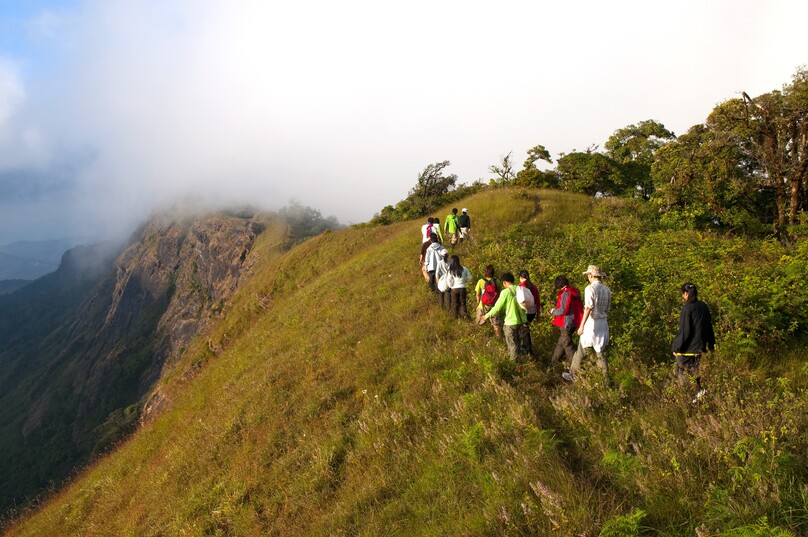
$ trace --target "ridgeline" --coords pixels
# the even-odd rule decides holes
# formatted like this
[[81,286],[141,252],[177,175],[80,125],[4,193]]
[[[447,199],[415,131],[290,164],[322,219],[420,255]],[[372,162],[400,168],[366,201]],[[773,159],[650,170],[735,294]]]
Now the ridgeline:
[[[472,240],[453,249],[477,279],[488,262],[500,272],[528,269],[541,292],[543,309],[532,331],[536,357],[516,365],[507,359],[504,343],[494,339],[490,327],[449,319],[428,291],[417,266],[421,220],[323,233],[286,251],[277,247],[277,236],[263,233],[256,238],[251,271],[208,331],[191,342],[152,390],[161,405],[131,436],[74,479],[73,483],[5,527],[8,536],[205,535],[780,535],[808,535],[808,375],[802,343],[808,323],[808,294],[802,282],[808,270],[808,243],[797,238],[791,247],[777,241],[664,228],[651,205],[639,200],[594,198],[555,191],[492,189],[457,202],[473,215]],[[609,357],[615,386],[606,389],[594,364],[571,386],[548,363],[557,335],[547,312],[556,300],[551,280],[561,273],[583,289],[582,271],[591,263],[600,265],[613,292]],[[710,394],[696,405],[673,380],[670,347],[681,305],[679,285],[692,280],[715,317],[719,350],[702,360],[702,374]],[[443,218],[451,207],[433,213]]]

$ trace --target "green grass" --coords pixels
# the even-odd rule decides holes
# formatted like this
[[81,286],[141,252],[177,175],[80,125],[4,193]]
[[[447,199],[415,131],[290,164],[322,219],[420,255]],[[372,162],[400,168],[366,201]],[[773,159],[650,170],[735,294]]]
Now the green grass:
[[[594,200],[560,192],[493,190],[463,200],[473,218],[472,241],[453,249],[476,276],[489,261],[500,271],[530,269],[546,303],[552,297],[551,278],[564,272],[582,286],[577,275],[591,262],[608,270],[616,304],[610,323],[616,340],[609,354],[617,387],[604,391],[593,367],[574,386],[563,385],[545,363],[557,336],[545,313],[533,330],[538,359],[516,368],[507,361],[503,342],[492,339],[490,328],[448,319],[428,292],[417,267],[420,221],[350,229],[320,235],[284,253],[280,231],[261,235],[252,277],[225,308],[222,322],[195,342],[158,388],[166,402],[165,411],[37,510],[8,528],[8,535],[360,535],[599,535],[693,535],[697,527],[711,536],[745,527],[805,533],[808,529],[808,491],[806,487],[808,406],[801,352],[780,353],[801,334],[803,319],[797,312],[777,313],[764,302],[769,276],[783,286],[788,270],[765,269],[787,253],[768,243],[742,245],[733,238],[702,236],[717,257],[737,255],[731,270],[746,270],[745,286],[729,282],[737,297],[731,307],[717,307],[723,273],[717,263],[692,263],[687,250],[674,252],[693,268],[722,329],[720,351],[703,363],[711,397],[697,406],[671,380],[665,349],[673,335],[681,270],[658,249],[682,236],[659,228],[641,206],[628,200]],[[760,326],[743,320],[751,311],[766,316],[767,321],[783,323],[768,352],[744,353],[728,339],[739,334],[752,341],[763,341]],[[786,264],[806,261],[797,251]]]

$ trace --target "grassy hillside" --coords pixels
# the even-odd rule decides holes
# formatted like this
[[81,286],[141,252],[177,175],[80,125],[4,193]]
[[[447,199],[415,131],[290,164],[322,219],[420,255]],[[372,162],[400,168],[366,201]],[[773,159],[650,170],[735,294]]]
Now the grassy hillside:
[[[801,279],[808,265],[808,247],[665,230],[642,202],[591,199],[557,192],[496,190],[464,200],[472,215],[474,240],[455,249],[476,276],[489,261],[500,271],[530,269],[546,303],[552,299],[551,279],[563,272],[583,288],[581,273],[590,262],[607,270],[614,295],[610,357],[616,386],[606,390],[591,367],[575,385],[565,385],[547,362],[557,335],[545,314],[533,330],[537,360],[513,365],[488,328],[447,318],[427,290],[417,266],[420,221],[320,234],[283,255],[273,254],[278,238],[262,234],[253,252],[263,256],[211,335],[195,343],[159,389],[166,403],[163,413],[37,511],[6,529],[9,535],[695,535],[801,535],[808,532],[808,399],[805,354],[800,343],[808,319]],[[710,396],[697,406],[671,381],[668,351],[680,305],[678,287],[687,279],[695,281],[716,318],[720,348],[702,364]]]

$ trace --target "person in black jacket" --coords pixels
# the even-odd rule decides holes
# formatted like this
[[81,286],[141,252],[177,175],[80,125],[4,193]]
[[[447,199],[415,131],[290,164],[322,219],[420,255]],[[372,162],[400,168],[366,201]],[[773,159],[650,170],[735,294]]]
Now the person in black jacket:
[[471,220],[468,214],[468,209],[463,207],[462,213],[458,218],[457,224],[459,228],[459,234],[461,243],[465,240],[470,241],[470,236]]
[[699,372],[700,356],[707,351],[715,349],[715,337],[713,329],[711,316],[708,306],[703,302],[698,300],[697,287],[692,283],[686,283],[681,287],[682,297],[685,304],[681,311],[679,323],[679,330],[672,344],[672,351],[676,361],[676,376],[681,385],[689,385],[688,375],[694,377],[697,391],[693,402],[697,401],[708,391],[702,387]]

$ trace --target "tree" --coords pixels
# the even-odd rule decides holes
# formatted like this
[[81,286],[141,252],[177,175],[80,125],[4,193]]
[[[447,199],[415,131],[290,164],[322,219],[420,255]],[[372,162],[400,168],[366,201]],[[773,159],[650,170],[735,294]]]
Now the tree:
[[702,124],[694,126],[685,134],[659,148],[656,153],[650,174],[656,189],[651,199],[660,206],[660,211],[687,227],[728,226],[734,229],[752,230],[760,227],[760,223],[770,217],[772,201],[768,193],[756,187],[752,171],[745,160],[743,152],[731,138]]
[[414,200],[426,201],[436,198],[445,194],[454,188],[456,184],[457,178],[457,174],[444,175],[443,170],[450,165],[450,161],[446,160],[441,162],[436,163],[426,166],[419,176],[415,187],[409,193],[408,197]]
[[566,190],[594,195],[599,193],[604,194],[616,194],[623,183],[621,170],[617,163],[609,157],[590,148],[585,152],[575,152],[561,155],[557,162],[556,170],[561,188]]
[[663,124],[653,120],[645,120],[618,130],[606,141],[605,148],[608,155],[622,167],[622,176],[625,182],[621,189],[628,193],[637,193],[647,200],[653,191],[653,182],[651,178],[651,167],[654,161],[656,151],[666,142],[675,138],[674,133],[666,129]]
[[539,170],[536,165],[537,161],[542,160],[550,164],[553,162],[549,152],[543,145],[537,145],[527,151],[527,158],[523,165],[523,169],[518,172],[514,181],[515,185],[539,188],[559,188],[559,180],[558,176],[555,172]]
[[494,180],[500,184],[507,184],[515,178],[515,174],[513,170],[512,155],[512,151],[500,159],[500,165],[493,165],[489,166],[488,171],[498,177]]
[[419,175],[416,185],[409,192],[407,198],[397,203],[395,207],[388,205],[372,218],[370,223],[386,225],[396,221],[400,221],[424,216],[441,205],[450,201],[453,196],[465,193],[470,193],[479,189],[479,185],[465,186],[458,189],[456,185],[457,179],[457,174],[444,175],[444,169],[450,165],[449,160],[427,165]]
[[278,211],[279,216],[289,225],[289,230],[290,238],[295,240],[312,236],[319,234],[326,230],[336,230],[342,227],[335,216],[323,217],[319,210],[303,205],[298,200],[290,200],[287,206]]
[[527,158],[524,163],[524,170],[536,170],[536,161],[541,160],[551,164],[553,162],[549,152],[543,145],[537,145],[527,151]]
[[774,91],[753,98],[743,91],[741,98],[731,99],[717,106],[709,116],[707,122],[708,127],[734,143],[742,154],[742,164],[749,170],[759,189],[770,191],[775,201],[777,232],[784,234],[789,224],[797,223],[800,211],[807,208],[808,181],[808,71],[803,67],[798,69],[790,84],[785,85],[782,91]]

